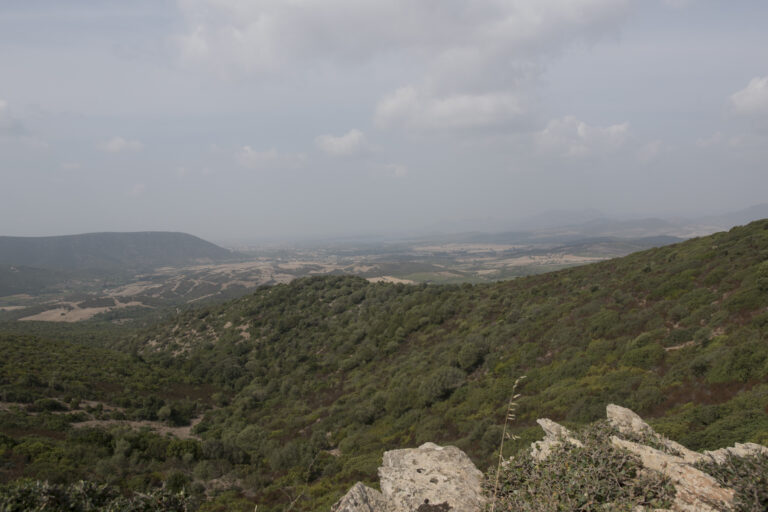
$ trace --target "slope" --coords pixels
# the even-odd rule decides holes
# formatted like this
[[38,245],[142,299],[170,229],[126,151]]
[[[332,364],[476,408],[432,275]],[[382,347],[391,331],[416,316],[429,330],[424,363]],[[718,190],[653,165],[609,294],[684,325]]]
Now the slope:
[[518,411],[518,444],[508,443],[509,452],[541,435],[532,422],[542,416],[572,424],[596,420],[608,402],[620,403],[650,417],[656,430],[695,449],[712,449],[739,441],[768,442],[768,219],[729,231],[596,264],[489,285],[444,286],[373,284],[355,277],[319,277],[261,289],[256,294],[219,306],[184,313],[134,340],[147,358],[228,390],[233,398],[206,416],[196,430],[206,440],[219,442],[223,452],[245,454],[248,465],[234,473],[222,469],[211,474],[216,478],[236,478],[266,510],[293,505],[307,510],[326,507],[357,479],[372,480],[382,450],[430,441],[455,444],[469,453],[480,467],[488,464],[499,439],[505,405],[516,377],[527,375]]

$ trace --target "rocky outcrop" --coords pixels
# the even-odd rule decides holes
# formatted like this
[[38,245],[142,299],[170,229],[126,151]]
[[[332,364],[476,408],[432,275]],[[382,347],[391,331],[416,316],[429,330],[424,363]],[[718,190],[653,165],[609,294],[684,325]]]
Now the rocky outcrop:
[[712,451],[705,451],[704,455],[713,459],[717,464],[724,464],[729,456],[749,457],[762,455],[763,456],[768,457],[768,449],[764,446],[753,443],[736,443],[733,447],[729,447]]
[[691,512],[713,512],[732,509],[734,496],[734,490],[724,488],[712,477],[694,467],[680,457],[669,455],[659,450],[613,436],[611,440],[613,445],[631,452],[638,456],[646,469],[659,472],[668,477],[675,487],[676,495],[673,510]]
[[658,434],[638,415],[629,409],[612,404],[609,404],[606,408],[606,413],[609,423],[616,428],[623,434],[632,436],[644,440],[646,444],[655,444],[664,448],[665,451],[681,457],[687,462],[692,464],[706,459],[706,456],[697,452],[693,451],[678,443],[668,439]]
[[[711,452],[698,453],[657,433],[637,414],[626,408],[611,404],[606,409],[607,419],[626,439],[616,436],[611,436],[611,442],[614,446],[629,451],[638,456],[646,470],[658,472],[668,477],[675,487],[676,495],[672,510],[688,512],[698,511],[709,512],[733,509],[735,491],[722,486],[711,476],[697,469],[692,465],[698,462],[712,460],[722,465],[730,454],[741,456],[760,454],[768,455],[768,448],[751,443],[741,444]],[[531,449],[534,456],[541,453],[541,443],[566,441],[571,442],[572,434],[562,427],[547,419],[544,425],[540,423],[546,434],[544,441],[533,443]]]
[[564,427],[551,420],[545,418],[536,420],[539,425],[545,432],[545,438],[540,441],[534,442],[531,446],[531,454],[533,458],[539,461],[545,460],[551,453],[554,448],[565,442],[579,447],[583,447],[582,443],[574,437],[572,433]]
[[453,446],[442,447],[432,443],[426,443],[417,448],[394,450],[384,453],[382,466],[378,470],[381,492],[375,490],[358,483],[332,508],[333,512],[445,512],[477,512],[483,508],[485,500],[482,490],[483,475],[464,452]]
[[349,490],[345,496],[334,505],[333,512],[380,512],[389,511],[390,509],[381,492],[366,486],[359,481]]
[[[480,512],[486,503],[482,490],[483,476],[464,452],[453,446],[442,447],[429,442],[414,449],[393,450],[384,453],[382,466],[378,470],[381,492],[359,483],[352,487],[345,496],[334,505],[332,512]],[[616,447],[631,452],[639,458],[646,472],[653,471],[665,475],[675,487],[676,495],[672,510],[682,512],[700,511],[705,512],[733,510],[735,491],[720,485],[714,478],[693,466],[699,461],[713,461],[721,465],[731,456],[768,456],[768,448],[752,443],[740,444],[714,451],[698,453],[662,436],[631,410],[612,404],[607,406],[606,413],[609,423],[621,434],[610,437],[610,442]],[[565,443],[580,447],[585,446],[568,429],[549,419],[538,419],[538,423],[545,432],[544,439],[531,444],[531,455],[540,463],[544,463],[554,448]]]

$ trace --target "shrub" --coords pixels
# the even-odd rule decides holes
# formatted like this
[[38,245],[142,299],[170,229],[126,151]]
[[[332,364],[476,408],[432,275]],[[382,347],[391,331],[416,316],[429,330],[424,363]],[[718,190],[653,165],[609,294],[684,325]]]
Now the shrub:
[[[667,479],[656,473],[641,472],[642,465],[636,456],[612,446],[609,439],[614,432],[605,421],[592,424],[579,434],[585,447],[578,447],[564,443],[555,448],[545,461],[535,461],[527,448],[502,465],[499,476],[499,486],[495,509],[505,511],[529,511],[533,512],[571,510],[595,511],[602,510],[632,510],[638,506],[654,508],[668,508],[674,496],[674,489]],[[492,468],[486,481],[486,490],[492,492],[495,472]]]
[[760,455],[742,457],[730,455],[723,464],[718,464],[713,461],[696,463],[696,467],[710,474],[723,486],[733,488],[736,492],[734,503],[736,512],[756,512],[768,510],[768,456]]
[[441,400],[449,396],[452,391],[461,386],[465,379],[465,373],[457,368],[451,367],[443,367],[438,370],[420,385],[419,393],[422,403],[428,405]]

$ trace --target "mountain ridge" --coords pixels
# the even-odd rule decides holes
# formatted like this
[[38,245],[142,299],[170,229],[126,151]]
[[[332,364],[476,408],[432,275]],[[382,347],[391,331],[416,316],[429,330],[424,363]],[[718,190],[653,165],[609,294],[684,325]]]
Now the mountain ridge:
[[0,236],[0,265],[16,265],[35,268],[72,271],[97,270],[101,271],[152,268],[224,261],[234,258],[232,252],[193,235],[179,232],[146,231],[142,232],[105,232],[43,237],[22,237]]

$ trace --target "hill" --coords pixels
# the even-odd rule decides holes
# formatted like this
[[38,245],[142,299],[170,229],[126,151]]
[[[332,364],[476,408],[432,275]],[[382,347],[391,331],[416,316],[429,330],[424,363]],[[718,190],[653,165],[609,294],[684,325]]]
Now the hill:
[[69,271],[98,270],[104,271],[149,269],[165,266],[177,266],[198,263],[209,263],[227,260],[233,257],[232,252],[189,234],[170,232],[136,232],[132,233],[95,233],[63,236],[41,237],[0,237],[0,265],[19,266]]
[[[117,392],[96,397],[126,416],[170,422],[204,412],[186,445],[173,444],[116,424],[100,442],[101,448],[82,461],[75,420],[49,419],[56,430],[42,441],[5,429],[6,456],[19,463],[17,473],[39,478],[50,472],[63,481],[92,473],[91,467],[125,490],[148,490],[161,484],[157,477],[201,497],[206,494],[227,510],[278,510],[326,510],[357,480],[373,482],[382,451],[433,442],[459,446],[482,469],[492,464],[515,380],[525,374],[513,430],[519,439],[504,446],[508,455],[542,436],[535,420],[544,416],[572,427],[599,419],[609,402],[639,411],[657,431],[693,449],[716,449],[738,442],[768,442],[768,219],[729,231],[586,266],[492,284],[435,286],[374,283],[352,276],[313,277],[269,287],[228,303],[184,311],[131,337],[116,340],[112,349],[133,355],[121,365],[127,383],[166,375],[201,390],[204,385],[217,392],[211,403],[195,402],[192,391],[182,404],[134,401]],[[87,390],[65,386],[57,391],[41,363],[9,362],[0,378],[0,392],[34,391],[32,408],[51,406],[40,398],[74,399]],[[40,425],[48,415],[27,416],[13,408],[13,425]],[[34,349],[7,352],[15,358],[36,358]],[[57,344],[49,343],[38,358],[56,357]]]
[[69,276],[64,272],[54,270],[15,265],[0,264],[0,296],[20,294],[24,293],[37,294],[42,292],[65,281]]
[[295,479],[312,465],[313,480],[308,495],[320,501],[357,479],[372,479],[382,450],[430,441],[457,444],[482,466],[489,463],[498,439],[506,401],[517,376],[528,375],[519,408],[519,443],[528,443],[539,435],[534,419],[544,416],[568,423],[585,423],[599,418],[608,402],[620,403],[650,417],[657,430],[695,449],[713,449],[739,441],[768,442],[768,330],[768,221],[759,221],[733,230],[600,263],[491,285],[429,286],[374,284],[352,277],[311,278],[271,287],[227,304],[185,314],[150,331],[138,342],[143,353],[233,392],[232,402],[204,419],[197,431],[241,448],[257,463],[252,469],[260,501],[279,500],[280,489],[297,486]]

